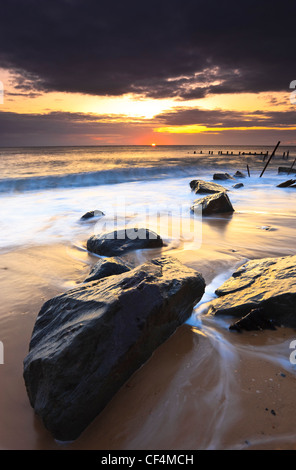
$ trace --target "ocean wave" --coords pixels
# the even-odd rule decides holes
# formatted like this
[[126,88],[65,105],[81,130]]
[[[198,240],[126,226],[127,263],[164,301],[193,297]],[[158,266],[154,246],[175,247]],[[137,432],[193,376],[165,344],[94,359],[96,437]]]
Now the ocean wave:
[[168,177],[185,177],[191,175],[195,176],[196,167],[189,168],[156,166],[154,167],[126,168],[105,170],[90,172],[63,174],[65,175],[53,175],[0,179],[0,193],[17,193],[55,189],[87,187],[112,184],[167,178]]

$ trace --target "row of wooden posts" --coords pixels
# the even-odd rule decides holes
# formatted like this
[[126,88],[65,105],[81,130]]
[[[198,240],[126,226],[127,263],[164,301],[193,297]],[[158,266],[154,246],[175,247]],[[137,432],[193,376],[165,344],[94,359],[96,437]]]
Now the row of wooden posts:
[[[264,152],[266,153],[260,152],[261,153],[253,152],[243,152],[239,151],[238,155],[243,155],[243,156],[247,155],[254,156],[259,155],[263,156],[263,162],[268,157],[269,153],[269,151]],[[220,150],[218,151],[218,155],[234,155],[233,152],[234,151],[224,151],[224,152]],[[283,159],[288,159],[289,157],[289,149],[287,152],[283,152],[283,156],[282,154]],[[209,155],[213,155],[213,151],[209,150],[208,153]],[[200,154],[203,154],[203,152],[201,149]],[[192,153],[196,154],[196,150]]]
[[[254,153],[250,152],[247,152],[249,153],[239,151],[239,155],[263,155],[263,162],[269,155],[269,157],[260,175],[260,177],[262,177],[264,173],[275,153],[280,143],[280,141],[279,141],[272,152],[270,156],[268,151],[264,152],[266,153],[261,152],[260,154],[255,152]],[[229,151],[224,152],[224,154],[222,150],[218,151],[218,155],[233,155],[233,151],[229,152]],[[283,159],[288,159],[289,157],[289,149],[287,152],[283,152]],[[295,158],[289,170],[288,174],[291,172],[296,162],[296,158]],[[250,169],[248,164],[247,163],[247,169],[248,175],[250,178]],[[213,151],[210,150],[208,153],[213,156]],[[203,153],[201,149],[200,154],[202,154]],[[193,152],[196,154],[196,151]]]

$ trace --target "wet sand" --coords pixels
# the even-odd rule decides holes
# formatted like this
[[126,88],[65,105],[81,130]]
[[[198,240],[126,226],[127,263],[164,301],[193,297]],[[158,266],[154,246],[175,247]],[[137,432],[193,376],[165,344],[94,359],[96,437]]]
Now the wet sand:
[[[4,345],[4,364],[0,366],[0,416],[0,448],[5,449],[101,449],[105,450],[138,449],[186,450],[207,449],[294,449],[296,445],[295,421],[296,411],[295,381],[296,371],[289,362],[289,343],[296,338],[296,330],[281,328],[275,331],[239,333],[227,331],[227,320],[205,319],[196,327],[193,321],[179,328],[130,379],[114,397],[103,411],[75,442],[61,445],[46,431],[30,406],[22,378],[22,363],[27,351],[34,323],[40,308],[45,301],[83,281],[96,258],[75,246],[58,244],[49,246],[24,247],[0,255],[1,304],[0,309],[0,339]],[[238,213],[235,217],[222,217],[207,220],[203,225],[203,246],[194,252],[181,245],[172,250],[168,248],[163,252],[174,256],[203,273],[208,286],[219,275],[228,275],[247,259],[294,254],[295,219]],[[152,250],[141,254],[141,260],[157,256],[160,252]],[[272,225],[273,230],[266,230],[261,227]]]

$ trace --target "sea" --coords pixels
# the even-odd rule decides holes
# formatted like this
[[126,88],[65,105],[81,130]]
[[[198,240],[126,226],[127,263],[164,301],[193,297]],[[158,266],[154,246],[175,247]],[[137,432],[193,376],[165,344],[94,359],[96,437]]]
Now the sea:
[[[10,250],[18,246],[22,246],[60,242],[79,242],[95,229],[93,224],[86,235],[87,226],[80,223],[82,214],[93,210],[102,211],[105,215],[103,229],[101,220],[98,230],[114,228],[114,216],[118,217],[116,227],[122,226],[137,216],[139,220],[147,221],[147,213],[154,218],[159,212],[163,214],[180,210],[183,217],[187,217],[192,203],[197,197],[191,190],[189,184],[192,179],[212,181],[214,173],[226,172],[232,175],[238,170],[246,175],[245,180],[215,181],[227,188],[234,208],[241,211],[285,214],[291,212],[295,214],[295,189],[278,189],[276,184],[293,177],[277,173],[279,166],[291,166],[296,156],[296,147],[280,146],[261,177],[259,177],[273,151],[274,146],[121,146],[0,148],[0,250]],[[233,184],[243,181],[244,185],[239,191],[232,188]]]

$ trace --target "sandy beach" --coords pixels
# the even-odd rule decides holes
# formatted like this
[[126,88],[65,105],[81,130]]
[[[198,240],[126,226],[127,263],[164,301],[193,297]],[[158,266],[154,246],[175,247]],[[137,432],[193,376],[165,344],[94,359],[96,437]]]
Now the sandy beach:
[[[83,250],[85,242],[82,238],[80,245],[66,243],[20,248],[0,255],[1,309],[1,339],[5,346],[5,364],[0,367],[1,381],[1,418],[0,440],[2,449],[95,449],[99,450],[160,449],[295,449],[294,421],[296,417],[295,372],[289,361],[289,344],[296,336],[294,329],[280,328],[276,331],[245,332],[241,334],[227,330],[230,319],[203,319],[202,326],[194,324],[194,316],[176,331],[130,379],[113,398],[103,411],[75,442],[62,444],[55,441],[45,429],[29,404],[22,376],[23,364],[36,317],[43,303],[50,298],[76,286],[84,280],[96,258]],[[176,258],[202,273],[210,289],[230,274],[247,259],[269,256],[282,256],[293,252],[294,219],[257,215],[239,213],[234,217],[225,216],[206,220],[203,225],[203,244],[195,254],[181,247],[163,249],[162,253]],[[154,249],[141,253],[141,259],[157,257],[162,250]],[[267,225],[276,229],[271,231],[258,228]],[[281,235],[275,238],[276,231]]]

